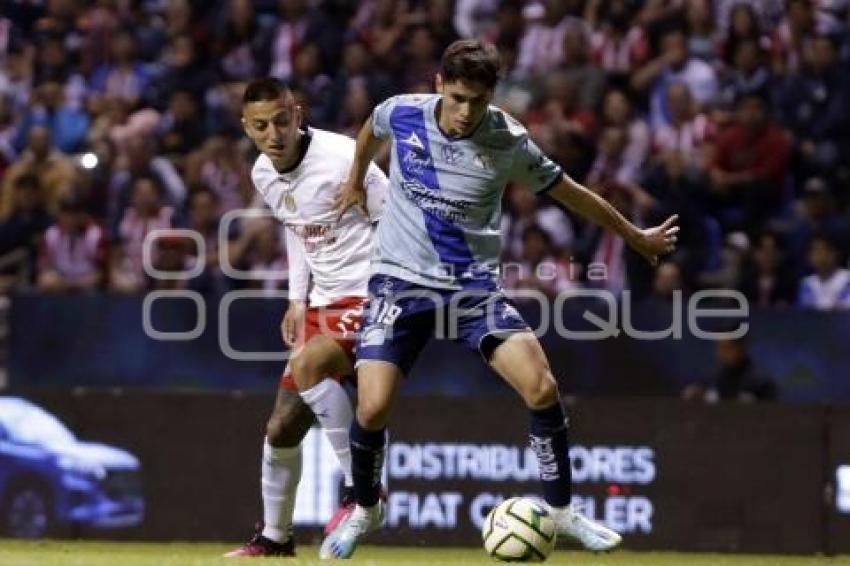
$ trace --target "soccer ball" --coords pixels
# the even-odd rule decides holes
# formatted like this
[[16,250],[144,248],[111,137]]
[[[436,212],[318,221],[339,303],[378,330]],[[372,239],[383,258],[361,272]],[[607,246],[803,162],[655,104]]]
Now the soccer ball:
[[490,556],[500,561],[527,562],[543,562],[554,549],[556,541],[556,526],[547,509],[540,503],[530,498],[514,497],[504,501],[491,510],[484,522],[482,532],[484,547]]

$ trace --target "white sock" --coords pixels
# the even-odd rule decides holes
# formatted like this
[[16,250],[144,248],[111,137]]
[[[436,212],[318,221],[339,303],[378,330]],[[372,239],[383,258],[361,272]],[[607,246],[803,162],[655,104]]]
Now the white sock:
[[325,378],[313,387],[300,393],[302,399],[311,408],[337,456],[344,475],[346,486],[353,486],[351,470],[351,454],[349,444],[349,431],[353,418],[353,412],[351,403],[343,387],[335,379]]
[[263,446],[261,488],[263,503],[264,526],[262,535],[271,540],[281,543],[291,536],[293,514],[297,487],[301,476],[301,450],[300,446],[285,448],[276,448],[270,445],[266,437]]

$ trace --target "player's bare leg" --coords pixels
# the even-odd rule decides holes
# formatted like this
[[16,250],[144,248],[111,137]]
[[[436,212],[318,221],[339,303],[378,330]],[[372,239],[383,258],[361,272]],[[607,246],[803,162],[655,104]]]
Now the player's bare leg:
[[339,381],[329,376],[340,376],[353,375],[354,369],[349,356],[338,342],[330,337],[322,335],[316,335],[300,348],[290,362],[290,369],[303,401],[311,408],[338,458],[345,480],[345,488],[342,494],[340,507],[325,527],[326,534],[330,532],[353,511],[355,502],[351,469],[351,455],[349,443],[349,431],[353,418],[353,412],[350,399]]
[[544,352],[537,338],[530,332],[521,332],[512,335],[494,350],[490,360],[491,367],[517,391],[525,402],[531,413],[531,445],[538,458],[544,495],[560,534],[569,536],[581,542],[587,549],[597,551],[609,550],[620,544],[621,536],[601,524],[591,521],[572,509],[570,505],[571,491],[571,472],[568,453],[567,421],[560,403],[557,385]]
[[386,439],[386,428],[392,404],[396,396],[402,375],[394,364],[378,361],[364,361],[358,368],[358,400],[355,419],[351,429],[352,469],[357,506],[350,516],[327,536],[320,549],[320,559],[349,558],[366,535],[380,526],[383,520],[383,505],[380,499],[380,484]]
[[263,450],[261,472],[261,488],[263,503],[263,526],[248,543],[224,556],[231,557],[295,556],[295,547],[292,532],[292,519],[297,487],[301,474],[301,455],[300,444],[312,425],[314,417],[309,407],[303,402],[298,394],[280,387],[278,391],[273,410],[267,422]]

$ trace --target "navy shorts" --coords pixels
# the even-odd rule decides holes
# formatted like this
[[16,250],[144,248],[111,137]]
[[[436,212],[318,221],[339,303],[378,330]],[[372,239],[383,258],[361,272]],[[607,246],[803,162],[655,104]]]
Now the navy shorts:
[[358,364],[374,360],[394,363],[404,375],[409,372],[419,354],[432,336],[459,342],[480,353],[488,361],[496,347],[512,334],[530,329],[513,304],[502,292],[496,283],[476,281],[476,289],[457,291],[421,286],[392,276],[377,274],[370,278],[366,317],[358,339],[356,355]]

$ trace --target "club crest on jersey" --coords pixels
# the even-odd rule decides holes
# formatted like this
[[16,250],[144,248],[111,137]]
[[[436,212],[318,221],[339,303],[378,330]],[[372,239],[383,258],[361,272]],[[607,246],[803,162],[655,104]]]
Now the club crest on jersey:
[[473,159],[473,163],[478,167],[490,171],[495,169],[495,164],[493,156],[485,153],[480,152],[476,153]]
[[442,150],[441,150],[444,161],[451,165],[454,165],[461,161],[464,156],[463,151],[451,144],[447,144],[442,146]]
[[409,137],[401,141],[405,144],[416,148],[420,150],[424,151],[425,149],[424,145],[417,135],[415,131],[412,131]]

